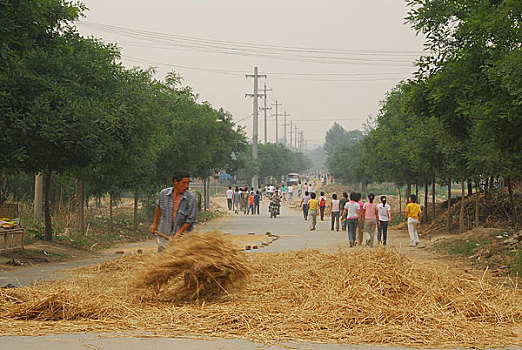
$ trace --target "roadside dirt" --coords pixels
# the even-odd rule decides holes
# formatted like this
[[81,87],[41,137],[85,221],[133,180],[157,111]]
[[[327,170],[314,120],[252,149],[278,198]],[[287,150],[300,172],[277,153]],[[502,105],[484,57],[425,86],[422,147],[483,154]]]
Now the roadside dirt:
[[0,253],[0,271],[11,270],[19,267],[53,263],[76,260],[77,259],[85,259],[99,256],[98,252],[80,249],[67,245],[55,242],[39,241],[29,245],[26,245],[24,250],[16,250]]

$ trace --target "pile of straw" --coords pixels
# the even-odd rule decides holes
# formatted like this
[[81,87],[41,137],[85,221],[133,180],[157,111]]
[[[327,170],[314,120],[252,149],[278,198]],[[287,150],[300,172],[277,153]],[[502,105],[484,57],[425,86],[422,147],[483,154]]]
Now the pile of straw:
[[226,295],[240,288],[250,271],[245,255],[233,244],[227,236],[214,232],[199,234],[195,233],[184,236],[172,242],[168,248],[144,261],[134,281],[134,285],[138,288],[147,288],[163,295],[163,299],[167,298],[179,301],[188,301],[202,299],[210,299]]
[[121,302],[118,298],[104,292],[104,289],[90,289],[88,285],[77,281],[73,284],[68,285],[62,283],[57,285],[49,284],[36,287],[18,288],[4,290],[0,290],[0,318],[8,318],[24,320],[29,320],[33,319],[45,321],[68,320],[99,320],[120,318]]
[[[314,250],[271,254],[248,254],[246,265],[250,266],[252,273],[248,276],[244,288],[229,297],[212,301],[175,303],[158,298],[145,297],[142,289],[134,289],[135,278],[143,281],[146,265],[158,262],[161,255],[128,257],[105,265],[82,270],[75,279],[46,286],[35,287],[31,298],[51,299],[56,297],[56,288],[68,291],[67,308],[61,308],[61,321],[47,322],[38,321],[58,318],[48,317],[46,309],[53,303],[43,303],[38,312],[28,312],[36,308],[19,303],[12,310],[14,293],[24,293],[24,289],[2,291],[0,304],[0,335],[17,334],[35,335],[60,332],[111,331],[137,331],[166,336],[213,336],[229,338],[246,338],[263,342],[286,341],[309,341],[327,343],[362,344],[381,344],[422,347],[498,347],[522,344],[522,294],[515,284],[510,288],[442,266],[408,259],[393,249],[381,248],[354,250],[329,254]],[[193,251],[169,260],[176,271],[175,276],[170,272],[147,277],[143,284],[152,286],[159,281],[163,285],[161,295],[176,278],[183,284],[184,272],[195,272],[179,261],[191,261],[196,264],[203,257]],[[20,322],[29,314],[37,320]]]

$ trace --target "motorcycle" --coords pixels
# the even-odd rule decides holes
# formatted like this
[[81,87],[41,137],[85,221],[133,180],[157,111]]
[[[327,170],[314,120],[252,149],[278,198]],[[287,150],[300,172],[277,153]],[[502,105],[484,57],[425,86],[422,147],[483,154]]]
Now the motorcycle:
[[269,205],[270,218],[276,218],[278,214],[279,216],[280,214],[280,204],[275,202],[276,201],[272,201]]

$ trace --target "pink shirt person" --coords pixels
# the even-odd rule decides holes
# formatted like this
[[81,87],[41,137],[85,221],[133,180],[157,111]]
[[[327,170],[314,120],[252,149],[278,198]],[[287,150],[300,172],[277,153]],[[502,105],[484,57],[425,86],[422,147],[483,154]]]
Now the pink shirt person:
[[377,220],[377,207],[376,203],[375,203],[368,202],[363,205],[363,208],[365,212],[365,219]]

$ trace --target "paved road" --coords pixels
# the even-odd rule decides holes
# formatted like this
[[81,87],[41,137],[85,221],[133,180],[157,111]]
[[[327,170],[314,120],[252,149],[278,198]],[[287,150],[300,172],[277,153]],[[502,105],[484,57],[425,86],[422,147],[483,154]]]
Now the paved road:
[[[0,350],[15,349],[40,350],[53,349],[94,349],[99,350],[106,349],[127,350],[150,349],[200,349],[204,350],[219,349],[265,349],[269,350],[290,349],[307,349],[314,350],[333,349],[400,349],[386,347],[344,346],[332,344],[292,343],[278,343],[268,346],[240,339],[198,339],[180,338],[134,337],[123,334],[103,334],[89,333],[87,334],[62,334],[34,337],[22,337],[18,336],[0,337]],[[290,250],[313,249],[319,249],[327,251],[336,251],[340,249],[367,249],[365,248],[348,248],[346,232],[331,231],[328,217],[323,222],[319,221],[315,231],[309,231],[309,223],[303,219],[301,211],[284,205],[280,216],[274,219],[269,218],[266,204],[261,207],[262,211],[261,215],[248,215],[227,213],[226,217],[201,227],[204,230],[218,230],[232,234],[240,234],[253,233],[257,235],[264,235],[267,231],[281,237],[269,245],[258,250],[253,250],[249,253],[264,252],[277,252]],[[7,283],[8,280],[26,284],[32,279],[40,279],[59,278],[67,274],[64,270],[116,257],[112,249],[96,259],[21,269],[16,271],[3,272],[0,276],[1,283]],[[409,253],[415,253],[414,249],[407,247],[408,239],[406,232],[392,231],[389,240],[391,245],[399,247]],[[153,241],[145,243],[153,247]],[[126,248],[131,250],[133,245]]]
[[135,337],[123,334],[103,334],[89,333],[87,334],[67,334],[33,337],[0,337],[0,350],[11,350],[15,349],[26,350],[54,350],[58,349],[77,350],[170,350],[178,349],[183,350],[285,350],[293,349],[308,350],[345,350],[349,349],[358,350],[374,349],[379,350],[400,350],[408,348],[377,346],[345,345],[332,344],[292,343],[281,343],[273,345],[266,345],[239,339],[218,339],[208,338],[204,339],[176,338]]
[[[281,209],[281,215],[274,219],[269,217],[267,204],[261,206],[260,215],[250,215],[236,214],[227,211],[227,217],[205,227],[205,231],[215,229],[233,234],[239,234],[254,233],[259,236],[269,232],[282,237],[270,245],[259,250],[259,252],[277,252],[293,250],[317,249],[329,252],[334,252],[340,249],[367,249],[366,247],[348,248],[348,237],[346,231],[331,231],[330,217],[325,217],[323,222],[318,218],[316,231],[310,231],[310,221],[305,221],[302,212],[298,207],[295,201],[291,208],[286,202]],[[409,237],[406,231],[389,230],[388,237],[388,245],[395,247],[408,254],[414,256],[418,254],[419,248],[409,248]],[[225,206],[225,202],[220,200],[219,205]],[[420,247],[425,246],[421,243]]]
[[100,252],[98,256],[90,258],[61,262],[40,264],[33,266],[22,267],[11,270],[4,271],[0,271],[0,286],[5,286],[9,284],[16,286],[27,286],[39,281],[50,281],[64,278],[70,274],[69,270],[88,265],[95,264],[120,257],[116,252],[122,249],[128,251],[146,246],[155,247],[155,242],[151,240],[150,242],[145,242],[121,244],[116,246],[111,249]]

